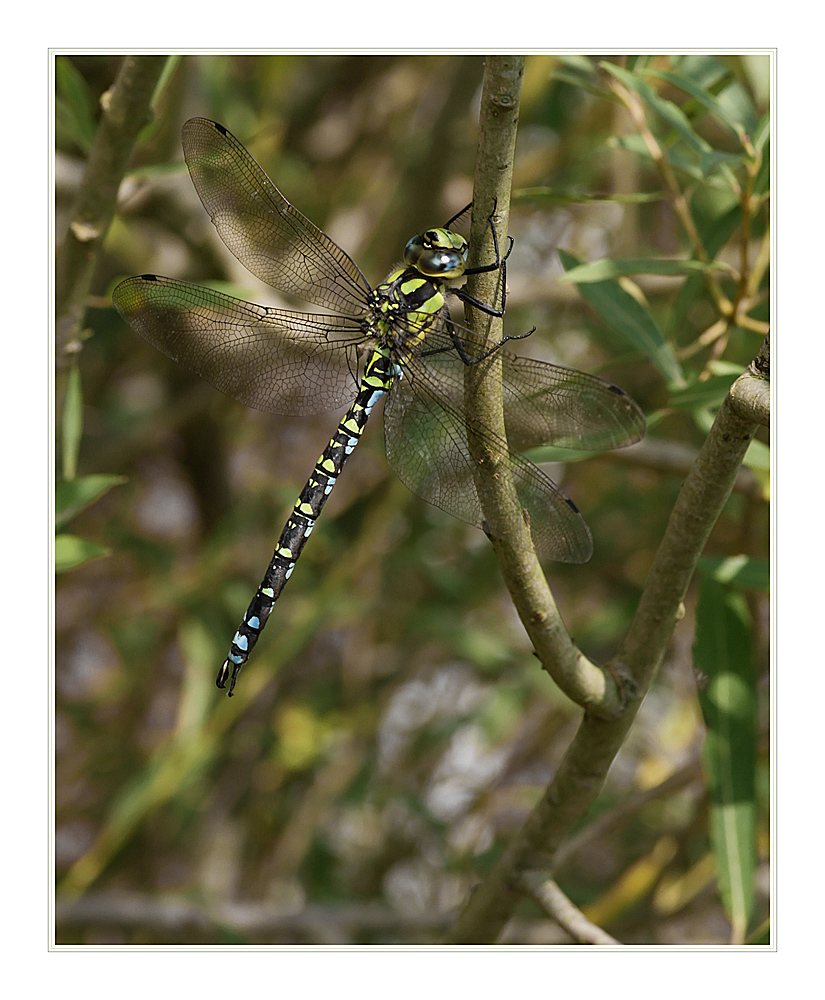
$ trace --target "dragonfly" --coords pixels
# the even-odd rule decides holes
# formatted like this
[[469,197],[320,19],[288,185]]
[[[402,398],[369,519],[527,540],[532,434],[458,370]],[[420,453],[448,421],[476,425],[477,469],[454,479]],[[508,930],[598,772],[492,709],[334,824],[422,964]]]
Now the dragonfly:
[[[183,124],[182,145],[191,180],[222,241],[249,271],[275,289],[325,309],[321,314],[257,305],[199,285],[150,273],[128,278],[113,290],[113,303],[124,320],[154,347],[248,407],[298,417],[348,407],[292,508],[261,583],[234,636],[215,683],[230,694],[294,568],[341,471],[360,438],[373,408],[382,398],[386,456],[392,470],[415,495],[496,537],[504,531],[484,514],[476,483],[478,464],[468,443],[469,437],[509,456],[509,472],[539,554],[557,561],[583,564],[593,554],[592,536],[577,506],[549,477],[520,452],[542,445],[601,451],[631,444],[644,436],[645,420],[641,409],[622,389],[593,375],[510,353],[503,344],[527,335],[505,337],[493,346],[451,315],[448,299],[455,297],[494,317],[503,315],[506,295],[506,261],[513,242],[501,256],[491,214],[495,262],[468,268],[468,241],[449,223],[414,236],[405,247],[404,260],[374,289],[348,254],[287,201],[245,147],[222,124],[196,117]],[[506,441],[471,415],[464,403],[464,370],[494,355],[501,363]],[[469,274],[500,270],[501,306],[484,303],[449,283]]]

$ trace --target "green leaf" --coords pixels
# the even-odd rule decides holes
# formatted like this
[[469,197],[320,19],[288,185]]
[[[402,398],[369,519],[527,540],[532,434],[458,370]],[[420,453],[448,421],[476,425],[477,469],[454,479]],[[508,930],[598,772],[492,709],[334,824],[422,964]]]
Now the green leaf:
[[583,55],[572,53],[561,53],[558,58],[558,66],[580,73],[584,76],[595,79],[597,77],[596,68],[591,59]]
[[151,105],[153,109],[156,107],[170,82],[182,58],[181,54],[173,54],[168,56],[161,74],[152,96]]
[[754,194],[765,197],[770,188],[771,174],[770,149],[770,132],[768,131],[761,151],[762,157],[759,171],[754,182]]
[[137,143],[142,144],[151,140],[159,133],[162,123],[162,118],[155,113],[181,59],[181,55],[168,55],[158,82],[155,87],[150,104],[149,121],[141,129],[138,135]]
[[515,203],[520,203],[526,201],[535,201],[556,204],[607,202],[612,202],[630,204],[639,204],[650,203],[663,200],[665,196],[660,192],[645,192],[611,193],[604,194],[573,191],[565,191],[548,187],[519,188],[513,191],[511,201]]
[[687,53],[680,56],[673,56],[671,60],[674,70],[708,93],[716,94],[726,86],[731,77],[731,70],[715,56],[708,54]]
[[[696,156],[687,155],[683,146],[674,146],[661,151],[664,159],[673,169],[683,173],[693,180],[723,187],[728,192],[734,190],[733,180],[728,171],[729,165],[738,166],[744,163],[747,158],[745,154],[724,152],[708,149],[696,151]],[[608,146],[625,150],[652,162],[652,155],[641,136],[635,135],[611,137],[608,141]],[[725,177],[721,180],[712,176],[721,169]]]
[[582,264],[569,271],[559,279],[559,283],[590,283],[627,275],[640,274],[648,274],[680,276],[702,273],[714,270],[732,272],[730,266],[720,263],[708,264],[695,260],[666,260],[651,258],[653,259],[603,259]]
[[60,534],[55,537],[55,570],[58,574],[77,567],[94,558],[109,555],[111,550],[104,546],[86,539],[66,534]]
[[131,168],[127,171],[127,176],[131,178],[137,178],[147,180],[157,178],[173,177],[179,175],[188,174],[187,165],[183,162],[172,161],[159,163],[138,165]]
[[213,635],[198,620],[187,618],[180,625],[179,636],[184,674],[178,709],[176,737],[188,736],[202,731],[214,700],[214,664],[220,661],[221,648],[215,643]]
[[69,58],[61,56],[55,60],[55,86],[56,90],[55,111],[55,123],[57,134],[61,133],[73,142],[86,154],[90,151],[96,134],[95,103],[84,79]]
[[700,679],[699,700],[707,731],[703,753],[703,763],[708,779],[710,802],[710,841],[718,864],[719,884],[723,904],[732,924],[735,940],[743,942],[753,909],[755,893],[756,854],[755,824],[756,814],[756,691],[752,660],[750,620],[743,597],[709,577],[703,577],[696,617],[696,636],[693,649],[694,665]]
[[71,480],[76,476],[77,461],[83,430],[83,399],[81,378],[78,366],[74,364],[69,371],[66,394],[64,402],[62,428],[62,463],[64,480]]
[[744,129],[740,121],[732,116],[724,105],[706,90],[684,75],[663,70],[648,69],[645,74],[667,81],[691,96],[708,110],[718,123],[736,136],[740,136],[744,133]]
[[723,558],[704,558],[699,560],[698,567],[700,572],[722,584],[727,585],[739,590],[754,590],[767,593],[770,587],[770,564],[768,560],[752,558],[745,555]]
[[555,463],[568,464],[593,458],[595,452],[575,449],[570,449],[553,446],[542,446],[535,448],[531,448],[523,454],[534,464]]
[[81,511],[93,503],[114,486],[125,483],[127,478],[112,474],[96,474],[57,483],[55,490],[55,518],[56,528],[60,529]]
[[604,85],[600,83],[594,62],[583,55],[559,55],[557,68],[553,74],[553,82],[568,84],[577,90],[586,92],[602,98],[606,97]]
[[[602,317],[607,324],[625,338],[627,342],[650,358],[668,381],[680,385],[684,383],[684,377],[670,345],[666,341],[649,312],[632,296],[621,288],[615,280],[587,283],[579,287],[582,296]],[[567,272],[581,263],[573,254],[560,249],[559,254],[563,266]]]
[[676,104],[661,97],[638,76],[610,63],[603,62],[599,65],[629,88],[638,94],[645,104],[675,130],[694,152],[698,154],[711,152],[711,146],[695,132],[686,116]]
[[[680,147],[673,147],[663,151],[664,160],[674,169],[683,173],[690,179],[699,182],[707,180],[695,158],[689,158],[680,152]],[[653,158],[642,137],[637,135],[627,135],[625,136],[612,136],[606,143],[607,147],[625,150],[653,164]]]
[[758,123],[751,138],[752,143],[755,149],[760,150],[764,148],[770,139],[770,114],[765,114]]
[[[731,166],[736,167],[744,165],[748,157],[743,153],[732,153],[713,150],[706,152],[701,152],[699,158],[700,167],[703,177],[707,178],[716,172],[718,168]],[[735,190],[731,173],[724,173],[730,182],[729,186]]]
[[770,446],[754,438],[750,443],[747,451],[743,460],[744,465],[754,470],[770,470]]
[[752,96],[747,86],[735,76],[732,76],[727,86],[718,95],[719,104],[726,110],[728,117],[741,123],[744,133],[751,136],[758,125],[759,116],[753,102]]
[[670,401],[675,408],[692,411],[703,408],[717,409],[727,395],[733,382],[742,372],[743,368],[737,368],[736,373],[722,373],[713,375],[702,381],[694,380],[687,385],[671,392]]
[[[696,203],[691,203],[691,213],[708,256],[712,259],[719,253],[739,226],[741,219],[741,209],[739,205],[724,211],[722,215],[711,218],[696,210]],[[672,315],[671,330],[683,329],[688,311],[694,304],[699,294],[705,279],[702,275],[691,275],[682,286],[677,296]]]

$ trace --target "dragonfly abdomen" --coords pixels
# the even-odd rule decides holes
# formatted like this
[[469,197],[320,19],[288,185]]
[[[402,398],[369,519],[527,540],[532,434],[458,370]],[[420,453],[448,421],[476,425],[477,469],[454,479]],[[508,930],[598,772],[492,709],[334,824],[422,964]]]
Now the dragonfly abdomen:
[[230,651],[219,672],[216,683],[219,688],[224,688],[231,674],[230,697],[241,668],[247,660],[274,606],[292,572],[306,542],[343,467],[359,440],[373,407],[389,390],[400,369],[383,348],[377,348],[369,360],[357,395],[317,462],[312,474],[302,490],[282,531],[266,573],[232,641]]

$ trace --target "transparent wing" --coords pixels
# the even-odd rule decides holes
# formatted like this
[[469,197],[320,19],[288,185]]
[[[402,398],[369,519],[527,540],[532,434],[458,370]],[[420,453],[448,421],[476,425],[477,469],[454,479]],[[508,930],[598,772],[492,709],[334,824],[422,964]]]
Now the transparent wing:
[[545,445],[596,451],[607,450],[632,444],[644,436],[646,425],[644,415],[636,403],[618,386],[586,373],[531,359],[502,353],[502,375],[507,436],[512,446],[519,450]]
[[[632,444],[644,436],[646,424],[642,410],[624,391],[614,384],[583,372],[524,357],[518,357],[503,349],[495,353],[502,363],[502,380],[506,430],[509,446],[518,451],[543,445],[586,450],[601,451]],[[421,350],[426,364],[448,381],[456,381],[456,364],[461,361],[445,323],[428,336]],[[483,343],[474,332],[452,321],[455,334],[470,358],[478,358],[485,350]]]
[[[495,536],[501,532],[484,517],[474,478],[474,462],[467,444],[467,416],[463,401],[463,362],[454,354],[443,354],[437,367],[410,358],[401,378],[396,380],[385,404],[384,418],[386,451],[390,467],[412,492],[455,517],[468,522]],[[537,550],[542,557],[573,563],[587,562],[592,553],[592,537],[583,518],[571,500],[535,465],[508,448],[511,474],[520,503],[529,515],[531,531]],[[497,448],[508,447],[490,431],[473,422],[474,433]]]
[[343,250],[288,202],[241,143],[219,124],[202,118],[192,118],[184,124],[182,132],[184,155],[195,187],[221,238],[233,254],[250,272],[277,289],[346,315],[363,317],[370,286],[357,266]]
[[345,316],[315,315],[263,307],[193,284],[154,275],[127,278],[114,289],[113,302],[124,320],[153,346],[228,395],[253,408],[294,416],[331,410],[349,403],[357,392],[357,346],[364,338],[358,321]]

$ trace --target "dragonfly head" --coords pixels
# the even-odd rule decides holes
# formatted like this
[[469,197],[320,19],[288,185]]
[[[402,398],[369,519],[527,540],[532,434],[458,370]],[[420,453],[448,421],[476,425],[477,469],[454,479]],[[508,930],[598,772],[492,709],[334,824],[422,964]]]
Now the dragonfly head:
[[446,280],[460,277],[465,271],[467,259],[468,245],[466,239],[453,231],[442,228],[433,228],[412,238],[407,244],[404,255],[405,262],[414,267],[426,277]]

